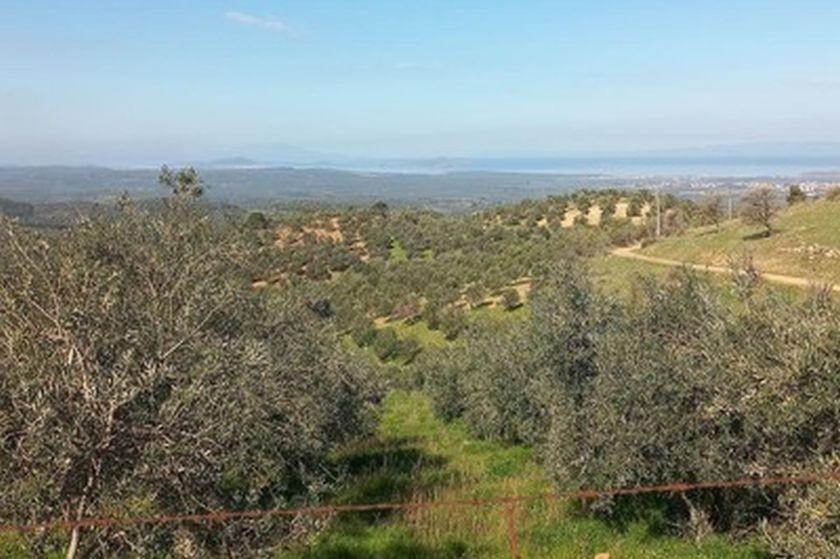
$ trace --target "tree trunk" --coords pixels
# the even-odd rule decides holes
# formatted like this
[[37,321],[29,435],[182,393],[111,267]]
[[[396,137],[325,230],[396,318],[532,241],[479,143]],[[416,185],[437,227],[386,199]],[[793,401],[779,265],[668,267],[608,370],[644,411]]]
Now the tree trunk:
[[76,527],[72,531],[69,545],[67,549],[66,555],[66,559],[75,559],[78,547],[79,537],[80,528]]
[[[92,473],[88,478],[85,488],[81,497],[76,511],[75,520],[77,521],[82,519],[85,511],[87,497],[94,481]],[[77,526],[72,529],[71,533],[70,542],[67,549],[66,555],[66,559],[74,559],[78,551],[78,546],[80,538],[80,532],[81,528]]]

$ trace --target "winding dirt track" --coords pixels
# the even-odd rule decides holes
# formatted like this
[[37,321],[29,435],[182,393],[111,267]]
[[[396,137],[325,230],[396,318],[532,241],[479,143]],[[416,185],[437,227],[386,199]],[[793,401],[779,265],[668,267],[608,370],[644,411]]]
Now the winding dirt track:
[[[721,274],[731,274],[732,272],[729,268],[718,266],[699,264],[649,256],[637,253],[638,246],[618,248],[611,251],[612,255],[623,258],[633,259],[656,264],[675,267],[680,267],[684,266],[695,270]],[[805,288],[826,283],[815,280],[794,276],[761,272],[761,277],[766,280],[774,283]],[[835,285],[831,286],[833,291],[840,292],[840,286]]]

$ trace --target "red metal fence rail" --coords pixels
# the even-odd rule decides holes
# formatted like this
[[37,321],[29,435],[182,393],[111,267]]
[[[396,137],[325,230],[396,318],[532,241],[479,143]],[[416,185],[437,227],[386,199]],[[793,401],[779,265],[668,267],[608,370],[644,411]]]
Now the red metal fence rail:
[[501,506],[506,520],[511,556],[518,559],[520,555],[516,524],[516,514],[518,506],[523,503],[541,500],[564,500],[571,499],[590,500],[607,497],[661,493],[682,493],[699,490],[757,487],[814,483],[830,481],[840,481],[840,470],[794,476],[757,478],[744,478],[733,480],[680,483],[597,490],[582,490],[563,493],[544,493],[457,500],[418,502],[328,505],[307,507],[242,510],[222,510],[203,513],[126,517],[94,517],[75,520],[52,520],[23,524],[0,524],[0,532],[28,532],[57,529],[70,531],[79,528],[172,524],[177,523],[221,522],[243,519],[249,519],[272,516],[324,515],[343,512],[414,510],[440,508]]

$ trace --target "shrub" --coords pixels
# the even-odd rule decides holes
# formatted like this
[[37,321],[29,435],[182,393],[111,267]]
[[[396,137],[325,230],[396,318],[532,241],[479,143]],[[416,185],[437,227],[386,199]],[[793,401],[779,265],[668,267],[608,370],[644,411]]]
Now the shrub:
[[469,285],[466,289],[464,295],[467,302],[472,309],[482,305],[484,302],[486,294],[486,289],[483,284],[476,282]]
[[592,206],[592,201],[590,197],[586,194],[580,194],[575,197],[574,202],[576,207],[583,215],[587,214]]
[[498,438],[512,442],[533,442],[539,439],[545,424],[538,392],[540,387],[534,369],[536,355],[530,331],[524,328],[512,328],[489,333],[468,332],[465,344],[438,351],[422,364],[424,387],[432,397],[437,412],[446,419],[464,418],[471,431],[483,437]]
[[788,191],[786,199],[787,203],[791,205],[798,203],[803,202],[807,199],[807,195],[802,189],[800,185],[790,185]]
[[607,221],[614,217],[616,209],[617,201],[617,197],[613,195],[608,195],[599,199],[598,204],[602,212],[602,220]]
[[724,213],[723,206],[723,197],[718,194],[709,194],[701,200],[698,209],[702,225],[713,225],[718,229]]
[[443,332],[445,339],[450,341],[456,339],[466,326],[467,324],[464,312],[454,307],[450,307],[441,312],[440,318],[440,330]]
[[246,228],[255,229],[265,229],[269,227],[270,223],[266,216],[262,212],[256,211],[251,211],[248,215],[245,221]]
[[426,321],[427,326],[431,330],[438,330],[441,325],[441,306],[436,302],[429,301],[423,308],[421,312],[421,318]]
[[399,339],[394,329],[390,327],[386,327],[377,331],[376,337],[372,347],[375,353],[379,359],[384,360],[396,357],[399,347]]
[[608,222],[605,228],[611,245],[624,246],[631,245],[645,234],[645,230],[643,226],[635,225],[629,221],[623,220],[613,220]]
[[522,305],[519,294],[515,289],[510,288],[506,289],[502,292],[502,300],[501,302],[504,309],[508,311],[512,311],[518,308]]
[[630,199],[628,203],[627,214],[628,217],[637,217],[641,216],[641,212],[644,202],[641,197],[634,194]]
[[367,347],[373,344],[377,335],[377,331],[373,322],[368,319],[359,319],[353,326],[351,333],[353,340],[359,347]]
[[407,338],[400,340],[395,354],[406,363],[410,363],[422,350],[421,346],[414,338]]

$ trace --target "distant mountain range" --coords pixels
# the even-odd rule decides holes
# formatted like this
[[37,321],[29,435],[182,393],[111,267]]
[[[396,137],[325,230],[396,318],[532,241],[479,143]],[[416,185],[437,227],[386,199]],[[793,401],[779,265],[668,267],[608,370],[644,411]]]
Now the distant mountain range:
[[747,143],[723,144],[703,146],[691,148],[670,149],[639,153],[638,156],[669,157],[705,157],[773,158],[792,159],[825,158],[840,159],[840,142],[751,142]]
[[266,163],[245,157],[230,157],[226,158],[221,158],[202,163],[197,163],[196,167],[217,168],[260,167],[269,166]]
[[775,175],[781,172],[795,174],[810,171],[840,170],[840,142],[757,142],[722,145],[713,145],[687,148],[593,153],[516,155],[477,155],[470,157],[350,157],[312,151],[285,145],[276,156],[262,148],[262,157],[236,156],[211,160],[197,165],[212,168],[247,168],[279,166],[331,168],[343,170],[420,173],[441,173],[457,171],[489,171],[570,173],[653,174],[671,174],[680,171],[679,166],[684,166],[687,173],[710,175],[726,172],[721,167],[744,167],[743,171],[734,174],[765,174]]
[[[651,177],[778,177],[834,179],[840,177],[840,143],[786,144],[759,143],[640,153],[591,156],[478,157],[472,158],[340,158],[280,165],[270,158],[255,158],[239,155],[195,162],[208,186],[208,197],[213,201],[237,204],[257,204],[289,200],[334,203],[367,203],[373,200],[414,203],[433,200],[440,206],[509,201],[583,188],[624,187],[650,184]],[[162,194],[157,184],[157,169],[153,167],[125,169],[90,166],[62,166],[26,167],[0,167],[0,197],[19,202],[108,201],[125,192],[134,198],[155,198]],[[326,155],[305,150],[286,149],[285,154],[306,158]],[[174,163],[175,167],[190,163]]]

